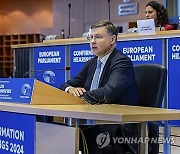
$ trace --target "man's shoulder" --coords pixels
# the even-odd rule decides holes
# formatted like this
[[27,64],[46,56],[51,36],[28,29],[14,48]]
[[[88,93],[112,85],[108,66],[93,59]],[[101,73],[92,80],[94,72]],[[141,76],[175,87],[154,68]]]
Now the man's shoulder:
[[131,60],[130,59],[130,58],[119,50],[118,49],[114,49],[113,54],[112,52],[112,57],[116,59],[122,59],[120,58],[125,59]]

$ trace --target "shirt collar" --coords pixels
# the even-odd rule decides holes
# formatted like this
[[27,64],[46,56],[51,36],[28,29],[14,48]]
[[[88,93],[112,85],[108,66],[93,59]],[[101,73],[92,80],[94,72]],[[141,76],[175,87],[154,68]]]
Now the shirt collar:
[[98,61],[99,59],[103,64],[104,66],[106,62],[112,52],[112,51],[100,59],[98,57]]

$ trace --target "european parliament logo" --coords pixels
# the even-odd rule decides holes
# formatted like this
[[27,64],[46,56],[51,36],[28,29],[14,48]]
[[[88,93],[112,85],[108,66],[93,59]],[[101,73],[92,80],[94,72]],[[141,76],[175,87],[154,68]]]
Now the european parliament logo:
[[43,73],[43,77],[44,81],[50,84],[57,82],[56,81],[56,77],[54,72],[52,71],[46,71]]
[[24,84],[21,89],[21,91],[23,95],[30,96],[31,92],[31,86],[28,84]]

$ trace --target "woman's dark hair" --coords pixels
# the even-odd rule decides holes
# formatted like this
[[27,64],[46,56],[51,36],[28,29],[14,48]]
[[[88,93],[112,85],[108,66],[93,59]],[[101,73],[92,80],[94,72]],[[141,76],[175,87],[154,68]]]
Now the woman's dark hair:
[[168,24],[168,15],[167,11],[162,4],[157,3],[159,2],[154,1],[150,1],[146,6],[147,8],[147,6],[151,6],[155,11],[156,9],[157,15],[157,21],[156,26],[166,26],[164,25]]

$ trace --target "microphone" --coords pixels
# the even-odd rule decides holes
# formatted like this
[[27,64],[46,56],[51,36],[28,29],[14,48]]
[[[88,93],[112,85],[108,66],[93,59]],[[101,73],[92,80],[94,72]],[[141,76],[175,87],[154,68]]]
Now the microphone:
[[110,12],[111,14],[110,5],[110,0],[108,0],[108,18],[110,22],[111,18],[110,19],[111,15]]
[[71,28],[70,30],[71,26],[70,20],[71,16],[70,18],[71,13],[70,8],[71,10],[71,4],[69,2],[68,6],[69,10],[69,21],[68,19],[69,25],[68,30],[68,34],[67,38],[70,38],[70,36]]
[[28,73],[36,72],[40,72],[51,71],[62,70],[66,71],[71,69],[71,67],[64,67],[62,68],[57,68],[51,69],[47,69],[35,70],[31,70],[24,73],[23,78],[27,76],[28,75],[30,74]]

